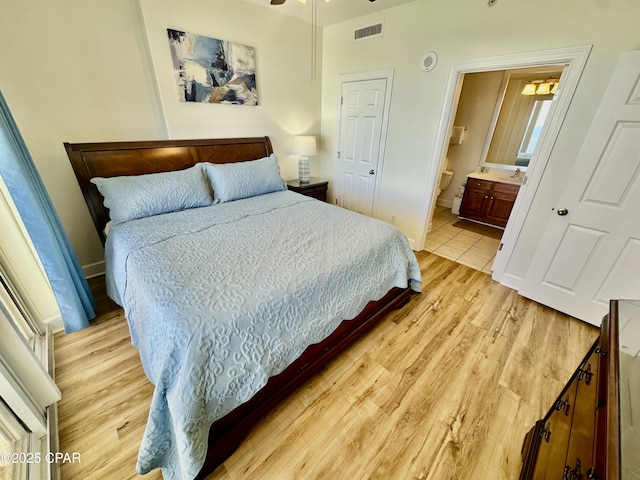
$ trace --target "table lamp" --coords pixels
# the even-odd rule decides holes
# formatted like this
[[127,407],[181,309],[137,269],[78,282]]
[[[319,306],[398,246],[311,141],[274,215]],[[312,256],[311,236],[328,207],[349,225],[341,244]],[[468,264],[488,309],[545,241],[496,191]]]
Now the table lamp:
[[316,140],[316,136],[294,136],[293,140],[292,153],[299,156],[299,183],[308,183],[310,179],[310,173],[309,160],[308,156],[315,156],[317,153]]

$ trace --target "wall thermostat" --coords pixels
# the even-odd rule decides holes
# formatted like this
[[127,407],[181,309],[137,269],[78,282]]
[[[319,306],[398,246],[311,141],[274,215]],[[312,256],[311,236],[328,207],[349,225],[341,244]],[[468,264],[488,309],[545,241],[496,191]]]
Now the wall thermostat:
[[423,72],[428,72],[432,70],[436,67],[437,61],[437,56],[435,52],[429,52],[423,56],[421,62],[421,68]]

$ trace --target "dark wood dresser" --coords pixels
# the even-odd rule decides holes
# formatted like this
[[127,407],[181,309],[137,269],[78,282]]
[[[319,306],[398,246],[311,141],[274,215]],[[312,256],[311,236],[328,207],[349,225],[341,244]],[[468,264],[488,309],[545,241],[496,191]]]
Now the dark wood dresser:
[[526,436],[523,447],[523,464],[520,479],[594,480],[640,480],[640,425],[633,425],[633,415],[640,416],[640,302],[612,300],[610,306],[610,313],[604,318],[599,337],[545,417],[537,422]]
[[327,201],[328,180],[324,180],[316,177],[311,177],[309,181],[310,182],[302,183],[297,179],[286,181],[288,189],[304,195],[312,197],[322,201]]

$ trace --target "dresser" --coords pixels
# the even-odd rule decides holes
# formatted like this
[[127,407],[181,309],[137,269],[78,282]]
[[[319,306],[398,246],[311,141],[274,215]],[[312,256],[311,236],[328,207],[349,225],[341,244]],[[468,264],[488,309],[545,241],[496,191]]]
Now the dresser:
[[640,301],[612,300],[610,306],[610,312],[603,321],[599,337],[580,364],[570,380],[544,417],[536,423],[526,436],[523,446],[523,464],[520,480],[536,479],[573,480],[640,480],[640,425],[634,425],[640,417]]
[[302,183],[297,179],[286,181],[289,190],[308,196],[315,198],[322,201],[327,201],[328,180],[324,180],[316,177],[311,177],[308,182]]
[[461,203],[459,217],[499,227],[505,227],[510,215],[520,188],[520,184],[509,181],[500,181],[489,175],[477,174],[470,174],[467,178],[464,194]]

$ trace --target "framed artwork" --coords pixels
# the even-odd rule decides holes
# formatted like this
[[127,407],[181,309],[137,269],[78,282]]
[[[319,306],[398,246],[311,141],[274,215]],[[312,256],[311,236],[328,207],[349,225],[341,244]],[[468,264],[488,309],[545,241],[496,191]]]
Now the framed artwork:
[[174,70],[177,82],[179,99],[184,102],[193,102],[250,105],[258,105],[256,82],[255,51],[253,47],[177,30],[167,29]]

